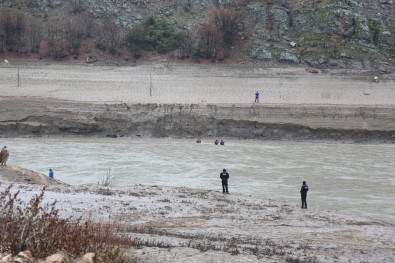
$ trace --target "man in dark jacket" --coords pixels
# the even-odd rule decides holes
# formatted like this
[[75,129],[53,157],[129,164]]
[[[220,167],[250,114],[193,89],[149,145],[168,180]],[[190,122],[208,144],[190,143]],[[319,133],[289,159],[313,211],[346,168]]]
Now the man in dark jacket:
[[222,178],[222,183],[223,193],[228,193],[228,183],[229,175],[226,170],[227,169],[223,169],[223,171],[220,175],[221,180]]
[[303,181],[303,182],[300,192],[301,193],[302,207],[300,208],[304,208],[307,209],[307,200],[306,202],[307,197],[308,185],[307,186],[306,181]]

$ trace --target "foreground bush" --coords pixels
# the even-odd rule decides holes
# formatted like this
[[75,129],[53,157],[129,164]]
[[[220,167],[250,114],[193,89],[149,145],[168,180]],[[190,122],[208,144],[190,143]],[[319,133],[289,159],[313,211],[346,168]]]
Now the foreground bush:
[[40,194],[35,196],[27,203],[22,201],[19,197],[19,191],[12,193],[12,186],[10,186],[0,193],[0,251],[11,253],[15,255],[20,252],[28,249],[37,257],[42,258],[58,251],[64,251],[71,257],[77,257],[89,252],[94,252],[102,257],[105,262],[130,262],[124,253],[124,248],[132,245],[130,238],[120,235],[121,225],[113,222],[107,223],[98,223],[91,220],[86,220],[69,218],[65,219],[60,217],[58,209],[55,208],[56,202],[42,205],[45,189],[44,187]]

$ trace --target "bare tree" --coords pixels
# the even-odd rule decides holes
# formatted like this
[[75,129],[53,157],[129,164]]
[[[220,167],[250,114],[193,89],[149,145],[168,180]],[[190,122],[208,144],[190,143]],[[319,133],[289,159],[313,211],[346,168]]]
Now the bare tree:
[[141,55],[141,51],[143,47],[145,39],[145,31],[142,25],[137,25],[133,27],[131,31],[127,33],[126,38],[127,45],[130,51],[135,58],[139,58]]
[[231,46],[238,32],[239,26],[239,15],[235,10],[227,8],[214,8],[209,11],[209,15],[208,20],[209,18],[210,24],[215,24],[222,33],[223,41],[226,46]]
[[25,44],[23,39],[26,28],[26,18],[25,14],[21,13],[13,13],[2,11],[0,18],[0,30],[4,45],[5,48],[10,51],[14,51],[19,52],[19,48]]
[[40,45],[44,37],[42,24],[38,21],[35,19],[30,19],[28,23],[27,30],[26,34],[29,41],[30,49],[31,53],[38,53],[40,48]]
[[84,32],[83,23],[82,25],[78,19],[77,19],[71,18],[64,26],[64,36],[67,41],[68,41],[70,49],[69,52],[72,54],[79,54],[79,51],[81,47],[82,40],[83,40]]
[[121,32],[113,21],[107,18],[103,21],[103,23],[99,31],[99,32],[97,40],[97,47],[107,50],[112,53],[116,53],[120,47],[122,42]]
[[47,30],[47,34],[46,45],[44,49],[44,54],[50,56],[56,60],[58,60],[62,59],[68,55],[69,53],[70,48],[67,41],[63,38],[63,33],[61,29],[58,21],[51,21],[48,25]]
[[94,21],[93,19],[88,12],[83,12],[76,15],[75,20],[75,21],[81,25],[84,30],[84,33],[87,38],[91,38],[93,33],[94,27]]
[[219,29],[219,28],[214,25],[210,24],[206,24],[201,28],[199,32],[201,47],[202,48],[201,53],[204,57],[213,58],[223,58],[224,51],[224,46],[222,33]]

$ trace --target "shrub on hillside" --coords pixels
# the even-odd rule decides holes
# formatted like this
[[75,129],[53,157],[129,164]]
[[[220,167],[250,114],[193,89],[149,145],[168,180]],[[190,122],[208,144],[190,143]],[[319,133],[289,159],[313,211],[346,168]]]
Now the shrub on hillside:
[[154,50],[160,53],[165,53],[173,50],[181,46],[182,42],[182,35],[178,32],[164,20],[153,17],[148,17],[142,24],[136,25],[134,29],[128,33],[126,39],[128,46],[135,50],[141,47],[148,50]]
[[105,224],[87,220],[68,218],[61,218],[55,202],[47,204],[43,204],[43,200],[45,188],[39,194],[35,196],[27,203],[23,202],[19,197],[19,191],[13,193],[11,185],[2,192],[0,192],[0,252],[8,252],[15,255],[24,250],[30,250],[37,257],[42,258],[59,251],[64,251],[72,257],[77,257],[89,252],[94,252],[101,256],[105,262],[129,262],[121,247],[131,246],[131,242],[130,238],[120,235],[120,225],[113,222]]

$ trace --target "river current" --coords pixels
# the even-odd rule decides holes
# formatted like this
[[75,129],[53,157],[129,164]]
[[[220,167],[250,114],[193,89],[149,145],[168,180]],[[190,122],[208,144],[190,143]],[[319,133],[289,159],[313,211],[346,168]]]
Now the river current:
[[235,140],[226,141],[224,146],[214,144],[215,138],[204,138],[201,144],[194,143],[194,139],[157,139],[125,138],[112,139],[108,138],[14,138],[0,139],[1,145],[7,145],[10,151],[9,163],[46,174],[50,168],[54,168],[55,178],[74,185],[100,182],[109,174],[113,185],[143,184],[148,185],[183,186],[222,191],[219,175],[224,167],[230,173],[229,188],[230,193],[239,193],[259,198],[286,201],[293,205],[300,205],[300,188],[303,180],[307,181],[309,188],[307,203],[310,209],[326,209],[343,211],[395,223],[395,145],[385,144],[359,144],[275,141]]

